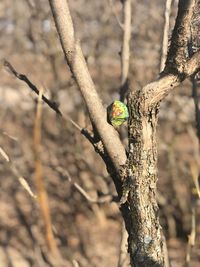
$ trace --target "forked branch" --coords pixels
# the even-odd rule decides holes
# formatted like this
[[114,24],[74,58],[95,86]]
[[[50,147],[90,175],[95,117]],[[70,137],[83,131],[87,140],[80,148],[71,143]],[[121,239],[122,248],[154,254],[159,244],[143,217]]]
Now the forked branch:
[[197,1],[193,0],[179,0],[178,13],[175,25],[172,36],[169,50],[164,71],[157,80],[153,82],[148,84],[141,90],[141,94],[145,100],[145,104],[144,111],[146,111],[150,108],[158,104],[173,88],[177,86],[186,78],[193,75],[199,71],[200,67],[200,52],[196,52],[191,58],[188,58],[188,47],[187,47],[190,35],[190,25],[192,20],[192,16],[195,9],[197,5]]
[[190,34],[190,24],[194,10],[198,1],[192,0],[180,0],[178,13],[168,55],[165,69],[158,79],[148,84],[140,90],[130,94],[129,99],[129,108],[130,112],[129,127],[129,148],[128,165],[127,169],[129,185],[125,187],[127,199],[126,203],[130,210],[128,219],[125,218],[126,225],[129,235],[129,248],[131,260],[131,265],[135,267],[163,267],[167,265],[164,262],[164,256],[162,234],[160,227],[158,212],[158,207],[156,199],[156,185],[158,177],[157,172],[157,149],[156,134],[159,106],[160,101],[187,77],[197,73],[200,67],[200,51],[189,58],[187,52],[187,45]]
[[200,69],[200,51],[197,51],[184,65],[183,71],[182,73],[172,74],[161,74],[161,76],[156,80],[148,84],[142,89],[141,94],[145,100],[145,104],[144,111],[146,111],[150,108],[156,105],[165,98],[166,95],[168,94],[185,79],[197,73]]
[[106,109],[104,108],[95,88],[95,86],[90,75],[78,40],[75,35],[73,24],[67,0],[49,0],[52,11],[62,47],[64,53],[68,64],[71,71],[76,80],[87,106],[91,120],[98,133],[103,144],[116,170],[118,170],[119,166],[125,164],[126,160],[126,155],[125,150],[121,142],[117,133],[112,126],[107,123],[107,118]]

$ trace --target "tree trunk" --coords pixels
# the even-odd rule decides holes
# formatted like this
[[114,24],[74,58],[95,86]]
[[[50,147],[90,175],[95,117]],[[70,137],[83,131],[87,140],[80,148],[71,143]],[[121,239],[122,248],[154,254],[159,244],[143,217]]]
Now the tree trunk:
[[164,255],[162,247],[162,243],[161,228],[159,223],[158,206],[156,200],[157,167],[156,129],[158,112],[158,105],[145,113],[145,95],[138,91],[134,94],[131,94],[129,98],[130,115],[129,130],[129,145],[130,151],[128,160],[127,171],[130,183],[130,190],[127,202],[129,206],[129,224],[126,226],[129,234],[128,247],[131,260],[131,266],[142,267],[148,267],[155,266],[159,267],[164,266]]

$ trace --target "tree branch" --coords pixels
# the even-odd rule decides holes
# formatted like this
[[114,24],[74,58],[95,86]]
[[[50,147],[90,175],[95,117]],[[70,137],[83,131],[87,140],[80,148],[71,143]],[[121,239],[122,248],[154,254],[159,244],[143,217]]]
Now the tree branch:
[[192,20],[193,12],[198,1],[192,0],[179,0],[178,12],[176,21],[172,36],[170,47],[167,58],[165,68],[163,72],[157,80],[153,82],[148,84],[141,90],[141,94],[146,101],[145,102],[144,111],[146,112],[151,107],[156,105],[175,87],[179,85],[184,79],[197,73],[200,69],[200,51],[196,52],[192,57],[188,59],[188,42],[190,35],[190,25]]
[[81,48],[79,42],[75,37],[74,29],[71,17],[67,0],[49,0],[49,1],[54,18],[56,26],[59,36],[63,51],[65,55],[66,59],[71,71],[74,76],[85,101],[88,109],[91,120],[96,129],[107,152],[116,170],[118,171],[120,165],[124,165],[126,161],[126,155],[125,150],[121,142],[117,133],[112,126],[107,123],[107,116],[106,111],[102,104],[100,99],[97,93],[93,82],[88,70]]
[[113,0],[108,0],[109,2],[109,4],[111,8],[111,10],[113,14],[114,15],[117,22],[119,26],[122,30],[124,30],[124,26],[123,23],[121,23],[120,19],[113,5]]
[[131,29],[131,0],[124,0],[122,1],[123,7],[123,39],[121,51],[121,79],[120,96],[120,100],[123,101],[127,95],[128,91],[128,79],[129,67],[130,53],[130,49]]
[[93,204],[97,204],[110,203],[113,201],[114,202],[118,202],[118,197],[113,196],[110,194],[104,195],[100,197],[96,198],[90,196],[78,183],[74,182],[71,176],[67,170],[62,168],[63,167],[57,166],[56,169],[59,173],[67,178],[70,184],[75,187],[83,197],[89,202]]
[[[39,95],[39,91],[37,87],[30,81],[26,75],[19,73],[16,70],[11,64],[11,63],[6,60],[4,60],[4,65],[14,76],[20,80],[25,82],[33,92],[34,92],[38,95]],[[42,96],[42,100],[52,109],[59,115],[62,116],[62,114],[58,107],[57,103],[53,102],[47,98],[43,95]]]
[[168,42],[169,28],[170,16],[172,0],[166,0],[165,9],[165,19],[163,32],[162,47],[161,55],[160,66],[160,72],[163,71],[164,68],[167,55],[168,46]]
[[188,54],[187,49],[188,39],[190,32],[190,24],[192,19],[193,9],[195,5],[195,0],[179,0],[178,11],[176,21],[171,39],[170,49],[169,50],[166,62],[166,66],[164,72],[167,73],[178,73],[176,72],[183,73],[184,71],[184,67],[187,60],[187,56]]
[[200,51],[199,51],[195,53],[194,53],[192,57],[186,62],[184,72],[187,78],[188,77],[194,75],[198,72],[200,71]]
[[[66,122],[70,122],[76,129],[80,131],[80,132],[93,146],[95,150],[102,158],[106,164],[108,164],[108,160],[107,153],[106,153],[102,144],[101,141],[98,140],[96,141],[92,134],[86,128],[82,128],[74,121],[68,116],[63,114],[59,108],[57,103],[50,100],[46,97],[47,96],[42,95],[42,100],[54,111],[55,111],[58,116],[61,117],[62,120]],[[4,62],[4,66],[7,67],[10,72],[17,78],[25,82],[32,91],[38,95],[39,95],[39,91],[36,85],[33,84],[26,75],[19,73],[16,70],[9,62],[5,60]]]
[[177,86],[186,78],[195,74],[200,70],[200,52],[196,52],[191,58],[188,58],[187,46],[190,34],[190,26],[194,9],[197,4],[194,0],[179,0],[179,6],[178,13],[175,25],[172,36],[170,47],[168,54],[164,71],[159,75],[158,79],[148,84],[140,90],[139,95],[143,100],[143,112],[148,112],[152,107],[157,105],[161,101],[163,100],[165,96]]
[[142,89],[141,94],[146,101],[145,102],[144,111],[148,111],[149,108],[156,105],[161,101],[162,101],[167,94],[168,94],[186,78],[195,74],[200,70],[200,51],[198,51],[185,63],[184,68],[182,73],[172,74],[164,74],[164,76],[161,72],[161,75],[157,80],[152,82],[148,84]]

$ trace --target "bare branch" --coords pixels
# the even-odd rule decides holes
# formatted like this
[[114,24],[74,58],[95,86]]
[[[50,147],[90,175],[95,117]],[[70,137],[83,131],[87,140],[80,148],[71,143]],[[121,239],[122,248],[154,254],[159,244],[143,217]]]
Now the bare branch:
[[188,77],[194,75],[198,72],[200,71],[200,51],[199,51],[194,54],[193,55],[186,63],[185,65],[184,72],[187,78]]
[[73,258],[72,262],[74,267],[80,267],[79,263],[75,260]]
[[130,49],[131,29],[131,0],[124,0],[122,1],[123,5],[123,22],[124,20],[123,26],[124,24],[123,31],[123,39],[121,53],[121,80],[120,97],[121,101],[124,101],[128,91],[128,77],[129,69],[130,53]]
[[28,183],[28,182],[19,172],[16,166],[15,165],[15,164],[10,158],[7,153],[3,150],[4,149],[0,147],[0,152],[1,156],[5,159],[7,164],[9,168],[12,172],[18,179],[19,182],[29,195],[35,200],[37,199],[37,195],[34,193],[33,192],[29,184]]
[[[56,113],[62,120],[66,122],[70,122],[75,128],[79,130],[82,135],[87,138],[87,139],[93,146],[95,150],[102,158],[105,162],[106,163],[108,163],[107,153],[105,151],[101,141],[96,141],[91,132],[84,128],[82,128],[74,121],[68,116],[63,114],[59,108],[57,104],[58,103],[53,102],[46,97],[42,94],[42,98],[43,100],[52,110],[56,112]],[[39,93],[39,91],[37,87],[30,81],[26,75],[18,73],[15,69],[9,62],[5,60],[4,63],[5,67],[7,67],[10,72],[17,78],[23,81],[28,85],[30,89],[38,95]]]
[[170,47],[167,58],[165,70],[163,70],[167,73],[177,72],[182,73],[184,72],[185,63],[186,63],[188,54],[187,49],[188,40],[190,32],[190,24],[192,19],[193,9],[195,4],[195,0],[179,0],[178,10],[178,14],[176,20],[175,26],[172,34]]
[[[20,80],[24,81],[29,87],[32,91],[33,91],[38,95],[39,95],[39,91],[37,87],[30,81],[26,75],[19,73],[16,70],[11,64],[11,63],[6,60],[4,60],[4,66],[8,68],[8,69],[14,76]],[[59,115],[62,116],[62,114],[58,107],[58,105],[54,102],[51,101],[43,95],[42,94],[42,98],[45,103]]]
[[162,48],[161,55],[160,68],[160,72],[164,69],[166,58],[167,58],[168,44],[169,27],[170,17],[171,8],[172,0],[166,0],[165,9],[165,19],[163,33]]
[[181,83],[184,79],[197,73],[200,69],[200,51],[196,52],[192,57],[188,59],[187,52],[188,48],[187,47],[190,34],[190,25],[192,18],[193,11],[196,4],[194,0],[189,0],[185,1],[181,0],[179,2],[179,8],[177,17],[173,33],[170,47],[167,58],[166,65],[164,70],[161,74],[158,79],[146,85],[140,92],[140,96],[144,101],[143,111],[146,112],[152,107],[156,105],[172,90]]
[[56,26],[60,39],[63,51],[70,69],[76,80],[87,106],[91,120],[97,131],[105,147],[112,162],[118,171],[119,165],[124,165],[126,160],[126,155],[125,150],[121,142],[117,133],[112,126],[107,123],[107,116],[106,111],[102,104],[100,99],[96,91],[95,87],[88,70],[81,48],[79,42],[75,37],[74,29],[71,16],[69,10],[68,1],[64,0],[49,0],[51,8],[54,18]]
[[[88,133],[86,129],[83,129],[75,122],[69,117],[68,116],[63,114],[60,110],[57,103],[50,100],[43,94],[42,95],[42,99],[52,110],[56,112],[56,114],[60,116],[66,121],[68,121],[77,129],[88,139],[89,139],[89,131]],[[7,67],[10,72],[17,78],[23,81],[28,85],[30,89],[38,95],[39,95],[39,91],[37,87],[32,83],[26,75],[19,73],[16,70],[9,62],[5,60],[4,62],[4,66]],[[90,142],[92,137],[90,135]]]
[[10,162],[9,156],[8,156],[4,150],[0,147],[0,153],[3,158],[8,162]]
[[142,89],[141,94],[146,99],[145,104],[144,111],[146,111],[151,107],[154,105],[158,104],[161,100],[163,100],[165,96],[177,86],[186,78],[193,75],[199,71],[200,69],[200,51],[194,54],[185,64],[183,71],[183,73],[162,75],[155,81],[152,82],[148,84]]
[[114,196],[110,195],[106,195],[99,198],[93,198],[78,184],[72,180],[71,176],[67,170],[62,168],[63,167],[57,166],[56,169],[59,173],[66,177],[71,185],[78,190],[77,191],[89,202],[95,204],[101,204],[110,202],[115,201],[116,201],[116,198]]
[[124,27],[123,22],[122,24],[117,13],[113,5],[113,0],[109,0],[109,4],[114,15],[118,24],[123,31],[124,29]]

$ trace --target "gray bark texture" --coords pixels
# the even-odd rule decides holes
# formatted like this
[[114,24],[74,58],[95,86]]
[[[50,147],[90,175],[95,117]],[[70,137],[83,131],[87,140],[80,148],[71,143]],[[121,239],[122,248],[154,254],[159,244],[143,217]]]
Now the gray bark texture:
[[164,259],[163,240],[161,227],[159,221],[159,215],[158,206],[156,200],[157,166],[157,152],[156,131],[159,108],[159,104],[172,89],[183,81],[187,77],[197,73],[199,69],[199,51],[189,57],[187,49],[190,33],[190,24],[194,15],[199,7],[199,1],[183,1],[179,0],[179,4],[178,13],[164,70],[158,79],[139,90],[130,94],[128,104],[130,112],[129,129],[129,152],[126,169],[126,180],[124,188],[126,192],[126,199],[123,199],[123,203],[126,203],[128,211],[128,217],[124,220],[127,222],[126,226],[129,234],[128,245],[131,261],[131,266],[138,267],[161,267],[166,266]]
[[128,164],[128,173],[132,181],[129,196],[130,214],[129,243],[129,252],[131,256],[131,262],[132,266],[163,266],[163,256],[161,232],[161,228],[159,222],[158,206],[156,200],[157,165],[156,127],[158,114],[158,106],[149,110],[149,112],[144,112],[145,100],[141,95],[139,91],[138,93],[130,95],[129,102],[131,116],[129,130],[129,137],[130,147],[134,147],[133,152],[129,153]]

